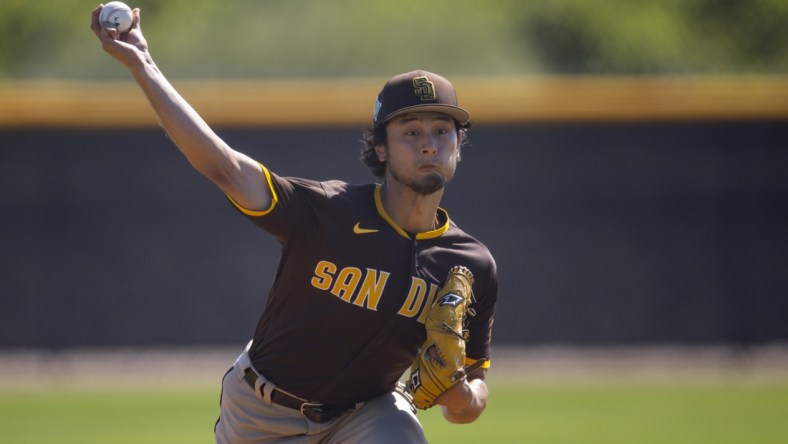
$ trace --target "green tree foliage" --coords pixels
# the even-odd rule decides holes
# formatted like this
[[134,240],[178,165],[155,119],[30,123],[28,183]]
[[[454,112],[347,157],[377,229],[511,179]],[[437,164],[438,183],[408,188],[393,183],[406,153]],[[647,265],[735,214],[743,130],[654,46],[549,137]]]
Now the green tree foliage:
[[517,17],[518,40],[529,43],[541,65],[554,72],[569,73],[733,73],[754,72],[785,73],[788,69],[788,0],[685,0],[623,1],[541,0]]
[[[129,3],[143,10],[142,24],[158,63],[172,78],[212,78],[307,77],[385,75],[417,67],[454,74],[479,75],[554,73],[570,74],[755,73],[788,73],[788,0],[486,0],[377,1],[363,0],[141,0]],[[95,4],[79,0],[5,0],[0,3],[0,78],[45,78],[102,79],[127,78],[123,69],[107,59],[89,29],[89,15]]]

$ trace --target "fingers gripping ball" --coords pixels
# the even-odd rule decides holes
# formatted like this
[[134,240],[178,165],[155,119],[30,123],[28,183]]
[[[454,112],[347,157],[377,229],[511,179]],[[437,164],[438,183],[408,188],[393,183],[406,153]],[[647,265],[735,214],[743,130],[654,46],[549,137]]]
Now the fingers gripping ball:
[[467,315],[473,316],[475,313],[468,307],[474,299],[472,289],[473,275],[466,267],[455,266],[449,272],[443,287],[433,303],[425,321],[427,337],[412,365],[406,386],[417,408],[426,409],[435,405],[435,400],[443,393],[466,377],[465,358],[465,342],[468,334],[464,329],[464,322]]
[[107,28],[116,28],[120,34],[125,33],[129,31],[133,22],[132,12],[129,6],[122,2],[118,1],[113,1],[104,5],[99,14],[99,21],[102,27]]

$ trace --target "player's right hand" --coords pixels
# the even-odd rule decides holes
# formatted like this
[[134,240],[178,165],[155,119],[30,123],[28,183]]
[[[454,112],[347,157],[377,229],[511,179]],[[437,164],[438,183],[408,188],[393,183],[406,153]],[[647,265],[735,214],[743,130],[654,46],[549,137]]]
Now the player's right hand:
[[91,28],[101,42],[104,50],[112,56],[126,65],[130,66],[134,63],[147,58],[148,46],[140,28],[140,12],[139,8],[132,9],[133,19],[131,29],[126,33],[121,34],[115,29],[102,27],[99,21],[99,14],[104,5],[100,5],[92,11],[91,24]]

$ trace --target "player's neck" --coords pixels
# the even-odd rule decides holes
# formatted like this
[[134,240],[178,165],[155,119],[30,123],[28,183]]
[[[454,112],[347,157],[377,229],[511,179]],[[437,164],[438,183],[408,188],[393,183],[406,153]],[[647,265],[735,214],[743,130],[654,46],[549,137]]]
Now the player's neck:
[[384,181],[381,187],[381,199],[384,209],[394,222],[408,232],[415,233],[426,232],[436,229],[436,215],[443,193],[443,188],[429,195],[420,194],[395,181]]

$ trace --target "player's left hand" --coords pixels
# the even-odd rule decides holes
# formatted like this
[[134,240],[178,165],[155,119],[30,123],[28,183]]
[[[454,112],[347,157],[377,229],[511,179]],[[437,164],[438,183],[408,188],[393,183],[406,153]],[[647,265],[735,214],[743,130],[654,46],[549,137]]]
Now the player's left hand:
[[456,384],[440,395],[435,401],[436,404],[444,406],[451,410],[462,410],[471,402],[472,396],[472,392],[467,381],[464,380],[457,384]]
[[482,378],[468,380],[464,380],[460,383],[456,384],[439,396],[436,400],[436,404],[441,406],[443,416],[449,421],[453,423],[469,423],[477,419],[486,407],[488,398],[488,390],[486,384]]

